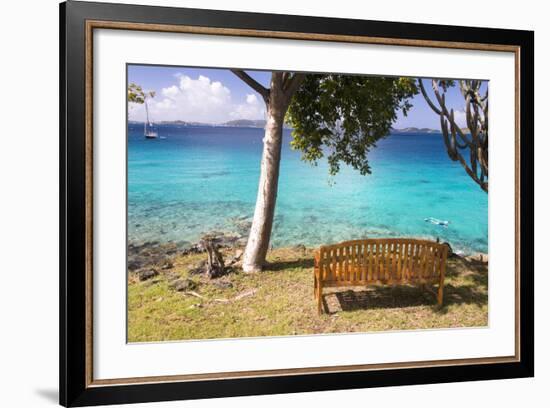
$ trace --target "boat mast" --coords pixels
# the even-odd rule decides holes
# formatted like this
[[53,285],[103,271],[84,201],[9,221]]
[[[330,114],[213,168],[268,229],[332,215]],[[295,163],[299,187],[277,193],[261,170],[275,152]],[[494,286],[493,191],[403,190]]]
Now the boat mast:
[[146,121],[144,125],[144,134],[147,135],[147,124],[150,123],[149,120],[148,110],[148,106],[147,101],[145,96],[144,101],[146,112]]

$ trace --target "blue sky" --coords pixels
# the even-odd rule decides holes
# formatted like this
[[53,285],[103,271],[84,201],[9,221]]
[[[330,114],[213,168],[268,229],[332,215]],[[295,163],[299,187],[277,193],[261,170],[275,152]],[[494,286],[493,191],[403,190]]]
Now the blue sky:
[[[179,120],[212,123],[221,123],[235,119],[263,119],[265,115],[265,104],[259,95],[227,69],[192,68],[140,65],[128,65],[128,82],[139,84],[146,90],[154,90],[157,96],[149,102],[151,119],[155,121],[170,120]],[[439,119],[429,107],[421,95],[416,95],[412,100],[413,107],[405,118],[400,112],[393,128],[413,127],[423,127],[439,129]],[[453,87],[447,93],[447,105],[456,109],[459,123],[463,127],[463,121],[464,101],[457,87]],[[145,111],[143,106],[131,104],[129,111],[129,120],[145,120]],[[246,71],[254,78],[265,86],[269,86],[270,71]],[[425,87],[431,88],[430,82],[425,81]]]

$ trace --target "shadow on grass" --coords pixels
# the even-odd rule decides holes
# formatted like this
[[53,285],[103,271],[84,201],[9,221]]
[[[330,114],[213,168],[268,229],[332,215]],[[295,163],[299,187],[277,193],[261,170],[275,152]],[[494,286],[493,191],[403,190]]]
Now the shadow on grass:
[[304,269],[313,268],[314,264],[313,259],[309,258],[305,258],[296,260],[288,261],[280,261],[270,262],[265,265],[263,271],[281,271],[289,269],[294,269],[299,268]]
[[487,263],[482,262],[474,259],[469,259],[458,257],[454,257],[448,259],[447,263],[446,276],[451,277],[458,276],[464,273],[464,271],[471,271],[477,273],[483,274],[487,275]]
[[[431,306],[435,312],[446,314],[450,305],[471,304],[482,306],[488,304],[488,274],[486,265],[477,261],[470,261],[461,259],[451,263],[448,267],[447,281],[445,285],[443,306],[439,308],[435,295],[419,287],[408,285],[386,286],[371,286],[364,290],[341,290],[324,294],[324,310],[331,314],[336,313],[333,306],[337,303],[336,308],[345,311],[351,311],[365,309],[373,309],[400,308],[420,306]],[[336,298],[336,302],[331,302],[330,296]],[[437,290],[437,285],[432,289]]]

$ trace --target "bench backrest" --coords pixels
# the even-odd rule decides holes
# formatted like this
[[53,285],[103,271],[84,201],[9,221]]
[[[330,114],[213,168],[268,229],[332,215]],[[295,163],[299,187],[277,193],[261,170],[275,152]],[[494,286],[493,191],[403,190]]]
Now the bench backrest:
[[339,282],[349,284],[357,283],[359,285],[371,282],[391,283],[416,282],[425,282],[438,280],[445,269],[448,247],[447,245],[425,240],[409,239],[367,239],[363,240],[349,241],[333,245],[320,246],[318,266],[321,281],[337,284]]

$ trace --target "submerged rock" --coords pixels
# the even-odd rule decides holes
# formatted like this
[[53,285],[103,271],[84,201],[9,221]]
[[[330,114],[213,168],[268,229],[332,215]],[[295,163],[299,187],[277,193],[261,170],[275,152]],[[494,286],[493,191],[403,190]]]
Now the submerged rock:
[[185,256],[185,255],[202,253],[206,251],[205,250],[201,244],[200,242],[195,244],[194,244],[187,248],[181,251],[181,255]]
[[144,262],[142,259],[134,258],[133,259],[129,259],[128,262],[127,266],[129,271],[133,271],[132,272],[142,268],[144,266]]
[[300,251],[305,254],[306,250],[306,249],[305,245],[301,244],[299,244],[295,245],[295,246],[291,248],[296,251]]
[[165,270],[173,267],[172,260],[173,255],[177,253],[178,249],[178,245],[175,243],[170,243],[160,244],[155,241],[151,242],[146,242],[142,244],[136,244],[132,243],[128,245],[128,270],[132,272],[151,267],[156,267]]

